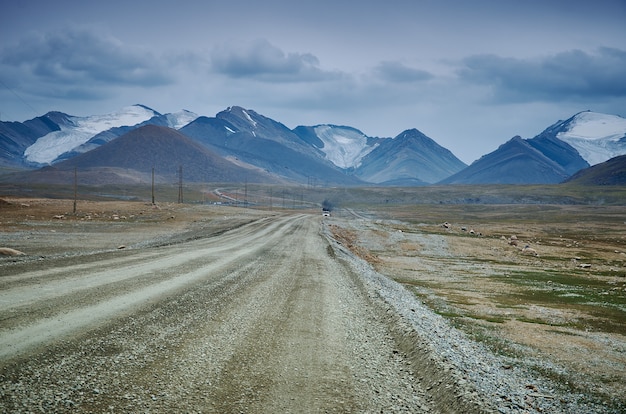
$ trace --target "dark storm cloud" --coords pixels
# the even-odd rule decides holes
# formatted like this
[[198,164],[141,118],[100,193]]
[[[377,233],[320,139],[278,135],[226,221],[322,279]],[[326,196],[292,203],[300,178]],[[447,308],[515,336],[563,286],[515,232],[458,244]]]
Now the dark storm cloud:
[[89,89],[112,85],[131,85],[147,87],[167,84],[171,82],[163,69],[163,66],[152,54],[130,49],[120,42],[116,40],[85,29],[67,29],[38,36],[33,36],[23,39],[16,44],[2,49],[0,56],[0,70],[7,71],[19,70],[21,77],[33,82],[45,82],[52,86],[63,85],[74,93],[65,92],[71,97],[98,95]]
[[429,80],[434,77],[432,74],[426,71],[409,67],[400,62],[385,61],[380,63],[375,69],[374,72],[381,78],[388,81],[396,83],[417,82]]
[[338,75],[331,72],[326,72],[320,69],[318,58],[310,53],[286,53],[266,40],[258,40],[248,43],[228,43],[215,48],[211,55],[211,62],[213,70],[233,78],[248,78],[271,82],[289,82],[316,81],[328,79]]
[[588,99],[626,97],[626,51],[613,48],[599,48],[596,53],[589,53],[579,50],[573,50],[538,59],[528,59],[506,58],[494,55],[480,55],[469,57],[463,60],[464,67],[459,72],[462,79],[467,81],[490,85],[493,89],[494,97],[500,101],[520,102],[543,101],[558,101],[564,99]]

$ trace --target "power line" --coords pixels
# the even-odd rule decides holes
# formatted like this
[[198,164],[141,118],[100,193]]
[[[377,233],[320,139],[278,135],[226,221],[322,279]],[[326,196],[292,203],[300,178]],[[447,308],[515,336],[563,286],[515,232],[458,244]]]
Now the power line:
[[7,85],[0,79],[0,84],[1,84],[8,90],[12,93],[26,106],[34,113],[36,117],[40,116],[38,111],[31,105],[23,99],[20,95]]

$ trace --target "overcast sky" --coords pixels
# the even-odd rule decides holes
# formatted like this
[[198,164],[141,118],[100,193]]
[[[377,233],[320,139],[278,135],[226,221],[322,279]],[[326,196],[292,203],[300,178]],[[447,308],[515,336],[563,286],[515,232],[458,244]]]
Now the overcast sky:
[[104,114],[138,102],[162,113],[189,110],[209,117],[230,106],[239,105],[283,123],[288,127],[329,123],[356,127],[369,136],[394,137],[409,128],[417,128],[468,164],[517,135],[530,139],[555,122],[587,109],[626,117],[626,0],[483,0],[285,1],[275,0],[131,1],[19,0],[0,5],[0,120],[21,122],[54,110],[78,116]]

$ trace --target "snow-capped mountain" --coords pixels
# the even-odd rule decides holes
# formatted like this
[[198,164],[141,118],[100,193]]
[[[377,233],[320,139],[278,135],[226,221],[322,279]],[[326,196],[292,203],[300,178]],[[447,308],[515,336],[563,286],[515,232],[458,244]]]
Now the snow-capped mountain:
[[186,110],[182,110],[175,113],[165,114],[164,116],[167,122],[165,126],[178,130],[185,126],[197,118],[198,118],[198,115],[190,111]]
[[556,138],[566,142],[577,150],[580,155],[591,165],[601,163],[617,156],[626,154],[626,119],[619,116],[586,111],[579,113],[565,121],[560,121],[548,129],[555,132]]
[[305,183],[313,177],[320,182],[348,185],[356,185],[364,183],[341,169],[325,158],[322,152],[281,123],[259,114],[252,110],[234,106],[216,114],[215,118],[199,117],[179,131],[226,158],[235,159],[240,163],[255,167],[292,181]]
[[180,129],[199,116],[189,111],[184,110],[176,113],[155,116],[146,121],[136,125],[111,128],[96,135],[83,144],[74,148],[70,151],[62,154],[52,162],[55,163],[62,160],[71,158],[75,156],[92,150],[132,130],[145,125],[149,125],[164,126],[173,129]]
[[78,146],[83,144],[95,135],[111,128],[134,125],[144,122],[158,114],[153,109],[138,105],[133,105],[109,114],[88,116],[86,117],[68,116],[68,123],[60,126],[61,130],[52,132],[41,137],[24,151],[24,156],[28,162],[40,164],[49,164],[60,155],[73,149]]
[[299,126],[294,131],[295,133],[321,151],[327,159],[337,166],[344,169],[357,168],[361,165],[361,160],[378,146],[381,139],[372,138],[367,136],[357,129],[350,127],[325,124],[309,127]]
[[525,139],[515,137],[491,153],[484,155],[465,169],[441,181],[442,184],[491,184],[495,183],[512,184],[552,184],[559,183],[581,170],[606,161],[615,157],[626,154],[626,119],[617,116],[587,111],[579,113],[564,121],[559,121],[549,127],[532,139]]
[[60,159],[65,159],[77,154],[89,151],[128,131],[133,128],[147,123],[161,125],[175,129],[179,129],[195,119],[198,115],[186,110],[175,113],[163,115],[148,107],[141,105],[131,105],[109,114],[81,117],[66,115],[63,122],[59,124],[60,130],[51,132],[39,138],[24,151],[24,157],[27,162],[34,164],[50,164]]
[[[264,116],[250,109],[245,109],[238,106],[232,106],[216,114],[215,118],[226,122],[230,127],[229,135],[234,135],[238,133],[246,135],[252,138],[262,138],[270,141],[274,144],[279,144],[298,152],[310,152],[310,148],[304,145],[294,134],[290,129],[283,124],[270,118]],[[249,141],[254,145],[259,145],[253,141]]]
[[5,167],[15,167],[19,168],[24,166],[24,161],[23,156],[24,150],[34,143],[38,138],[51,132],[60,130],[59,125],[65,122],[66,115],[59,112],[50,112],[45,116],[38,117],[24,122],[0,122],[0,168]]

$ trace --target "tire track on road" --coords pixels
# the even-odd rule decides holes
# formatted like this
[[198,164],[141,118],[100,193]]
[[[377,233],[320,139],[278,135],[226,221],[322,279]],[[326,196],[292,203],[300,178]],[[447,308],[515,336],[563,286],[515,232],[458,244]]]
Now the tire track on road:
[[[52,273],[64,273],[68,276],[62,280],[43,281],[35,287],[30,284],[0,291],[0,312],[4,315],[10,315],[10,319],[4,319],[0,327],[0,360],[13,357],[35,346],[47,343],[89,326],[102,323],[118,314],[122,314],[160,296],[174,292],[203,277],[210,277],[211,273],[254,253],[277,237],[295,221],[302,220],[301,216],[269,221],[263,220],[233,231],[215,240],[211,239],[196,241],[163,249],[155,260],[153,252],[147,253],[147,258],[142,255],[133,256],[134,260],[121,266],[92,273],[73,274],[77,266],[60,269],[52,269]],[[94,269],[90,263],[82,272]]]

